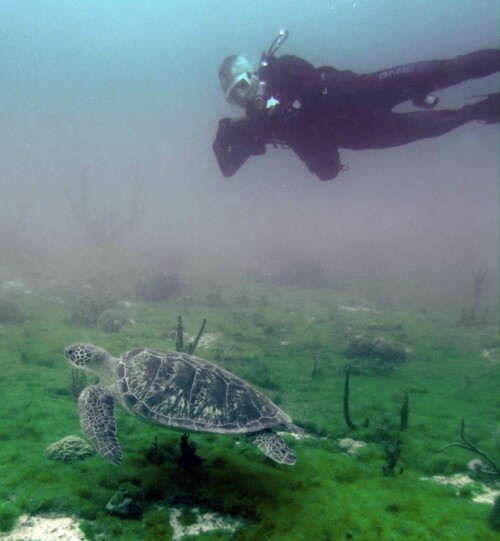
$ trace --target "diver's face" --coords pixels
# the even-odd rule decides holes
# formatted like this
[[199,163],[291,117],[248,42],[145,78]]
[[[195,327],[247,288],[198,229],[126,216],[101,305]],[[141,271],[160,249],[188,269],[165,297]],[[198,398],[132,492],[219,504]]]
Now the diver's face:
[[254,93],[256,85],[256,80],[249,71],[240,75],[237,81],[233,86],[227,95],[227,102],[232,105],[237,105],[244,108],[249,99],[250,99]]

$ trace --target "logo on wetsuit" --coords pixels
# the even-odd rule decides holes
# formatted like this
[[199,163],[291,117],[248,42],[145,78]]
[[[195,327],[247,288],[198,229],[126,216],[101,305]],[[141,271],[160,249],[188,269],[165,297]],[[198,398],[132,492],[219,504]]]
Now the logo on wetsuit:
[[379,73],[378,78],[381,80],[391,77],[409,73],[413,72],[415,68],[414,63],[409,65],[401,66],[383,71]]

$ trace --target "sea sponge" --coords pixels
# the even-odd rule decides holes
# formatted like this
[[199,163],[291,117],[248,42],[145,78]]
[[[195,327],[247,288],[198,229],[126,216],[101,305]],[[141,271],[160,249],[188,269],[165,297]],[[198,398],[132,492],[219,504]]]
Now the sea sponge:
[[49,445],[46,449],[46,456],[52,460],[62,462],[71,462],[84,459],[95,454],[95,450],[86,442],[80,437],[70,435],[60,440]]

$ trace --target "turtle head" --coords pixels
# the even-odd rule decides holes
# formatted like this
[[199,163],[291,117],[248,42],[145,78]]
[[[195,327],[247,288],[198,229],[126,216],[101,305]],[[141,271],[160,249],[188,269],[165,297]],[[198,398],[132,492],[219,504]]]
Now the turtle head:
[[109,354],[103,349],[97,346],[90,344],[85,344],[77,343],[66,347],[65,350],[65,356],[69,363],[75,368],[93,372],[105,362],[109,358]]

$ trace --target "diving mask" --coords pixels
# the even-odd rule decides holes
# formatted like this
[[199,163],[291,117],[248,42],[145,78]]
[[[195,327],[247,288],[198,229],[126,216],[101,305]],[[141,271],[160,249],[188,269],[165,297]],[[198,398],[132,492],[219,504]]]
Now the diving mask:
[[244,107],[254,93],[257,82],[256,77],[249,72],[245,72],[235,77],[229,89],[226,93],[226,100],[229,104]]

